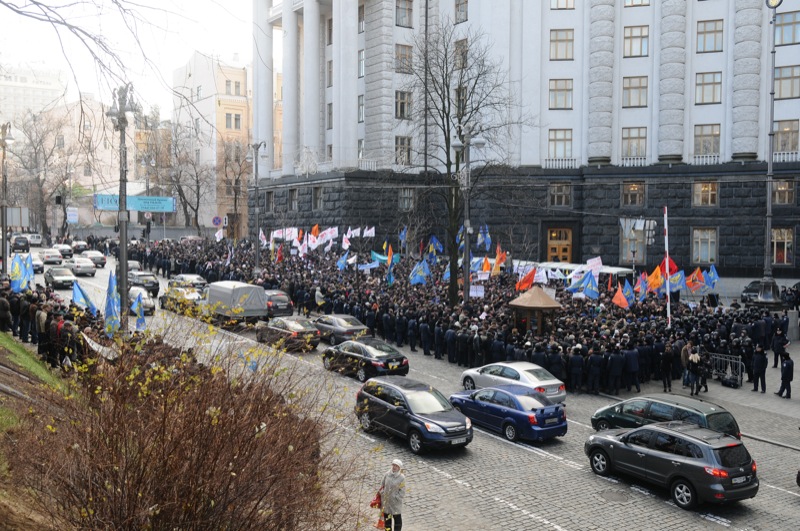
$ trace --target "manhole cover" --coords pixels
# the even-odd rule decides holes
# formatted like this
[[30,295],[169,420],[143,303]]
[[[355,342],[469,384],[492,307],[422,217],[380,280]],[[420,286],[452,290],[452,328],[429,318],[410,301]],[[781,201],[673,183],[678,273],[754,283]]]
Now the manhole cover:
[[612,490],[600,492],[600,496],[607,501],[614,502],[628,502],[628,495],[623,492]]

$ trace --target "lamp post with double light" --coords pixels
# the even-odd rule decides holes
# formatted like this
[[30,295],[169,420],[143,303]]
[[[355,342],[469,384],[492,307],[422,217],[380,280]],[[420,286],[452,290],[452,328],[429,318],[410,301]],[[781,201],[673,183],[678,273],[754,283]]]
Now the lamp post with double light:
[[128,300],[128,230],[129,213],[127,209],[127,162],[126,129],[128,125],[128,113],[133,113],[134,109],[132,94],[132,83],[114,90],[113,103],[111,108],[106,114],[113,122],[115,131],[120,133],[120,181],[118,218],[120,239],[119,248],[119,276],[118,281],[120,300],[120,329],[123,333],[127,330]]
[[11,124],[8,122],[0,126],[0,147],[2,150],[2,195],[1,211],[0,215],[2,219],[2,274],[8,274],[9,242],[7,222],[8,196],[7,154],[7,148],[13,144],[14,140],[11,130]]
[[472,146],[481,149],[485,146],[485,140],[478,135],[471,124],[459,124],[457,127],[460,138],[456,137],[452,144],[454,149],[463,153],[464,169],[458,172],[454,176],[458,181],[463,196],[464,206],[464,252],[462,260],[463,274],[463,300],[465,304],[470,300],[470,235],[472,231],[470,223],[470,209],[471,169],[470,150]]
[[246,160],[252,163],[254,176],[254,219],[255,235],[254,246],[255,250],[254,275],[259,275],[261,271],[260,264],[261,254],[260,227],[259,212],[260,214],[259,191],[259,150],[266,147],[266,141],[262,141],[251,144],[252,152],[247,155]]

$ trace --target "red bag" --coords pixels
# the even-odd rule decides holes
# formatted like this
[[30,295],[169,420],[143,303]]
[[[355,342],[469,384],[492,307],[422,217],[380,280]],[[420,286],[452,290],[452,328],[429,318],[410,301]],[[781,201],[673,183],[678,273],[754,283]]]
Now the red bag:
[[381,493],[382,492],[378,491],[373,499],[370,503],[370,507],[373,508],[381,508],[382,506],[382,500]]

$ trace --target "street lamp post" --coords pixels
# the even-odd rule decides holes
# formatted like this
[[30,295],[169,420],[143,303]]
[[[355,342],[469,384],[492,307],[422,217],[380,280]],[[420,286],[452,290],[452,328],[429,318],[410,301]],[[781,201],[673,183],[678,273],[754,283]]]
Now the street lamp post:
[[470,203],[471,175],[470,149],[472,145],[479,149],[485,147],[485,140],[478,136],[474,136],[475,132],[471,126],[458,124],[458,128],[459,134],[463,137],[463,141],[458,138],[454,140],[453,145],[454,149],[463,151],[464,169],[456,174],[463,197],[464,205],[464,252],[462,260],[463,276],[463,300],[465,304],[469,301],[470,295],[470,235],[472,231],[470,223]]
[[260,274],[261,243],[259,236],[260,223],[259,216],[260,211],[259,198],[259,174],[258,176],[259,160],[258,156],[260,148],[267,148],[264,140],[251,145],[253,152],[252,154],[248,153],[247,159],[253,163],[254,181],[254,195],[255,199],[254,204],[255,250],[254,275]]
[[0,126],[0,148],[2,148],[2,192],[3,192],[0,215],[2,219],[2,273],[7,275],[8,271],[9,245],[7,230],[8,186],[6,151],[9,146],[13,144],[14,140],[11,131],[11,124],[8,122]]
[[771,64],[770,69],[770,96],[769,119],[768,149],[766,183],[766,202],[765,237],[764,262],[763,277],[760,285],[758,298],[756,304],[764,306],[775,306],[781,304],[778,286],[773,278],[772,269],[772,200],[773,178],[774,144],[774,113],[775,91],[775,33],[776,11],[781,4],[783,0],[766,0],[766,7],[772,10],[772,17],[770,23]]
[[118,281],[120,300],[120,329],[123,333],[127,330],[128,314],[128,248],[128,230],[129,213],[127,209],[127,153],[125,132],[128,122],[127,113],[133,111],[132,98],[132,83],[114,90],[114,100],[111,108],[106,114],[113,122],[115,130],[120,132],[120,178],[118,219],[120,235],[119,252],[119,276]]

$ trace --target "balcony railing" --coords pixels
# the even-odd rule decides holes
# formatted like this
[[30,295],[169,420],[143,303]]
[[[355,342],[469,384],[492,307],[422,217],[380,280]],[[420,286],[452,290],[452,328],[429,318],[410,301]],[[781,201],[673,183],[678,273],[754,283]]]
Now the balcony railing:
[[774,152],[774,162],[779,163],[794,162],[798,162],[800,158],[798,155],[798,151],[791,151],[787,152]]
[[577,159],[573,158],[548,158],[543,160],[543,167],[547,169],[573,169],[577,167]]
[[373,159],[358,159],[358,169],[365,171],[377,171],[377,160]]
[[646,157],[621,157],[621,165],[625,167],[641,167],[646,166]]
[[693,165],[712,165],[719,164],[720,160],[720,156],[717,152],[717,154],[709,154],[693,155]]

